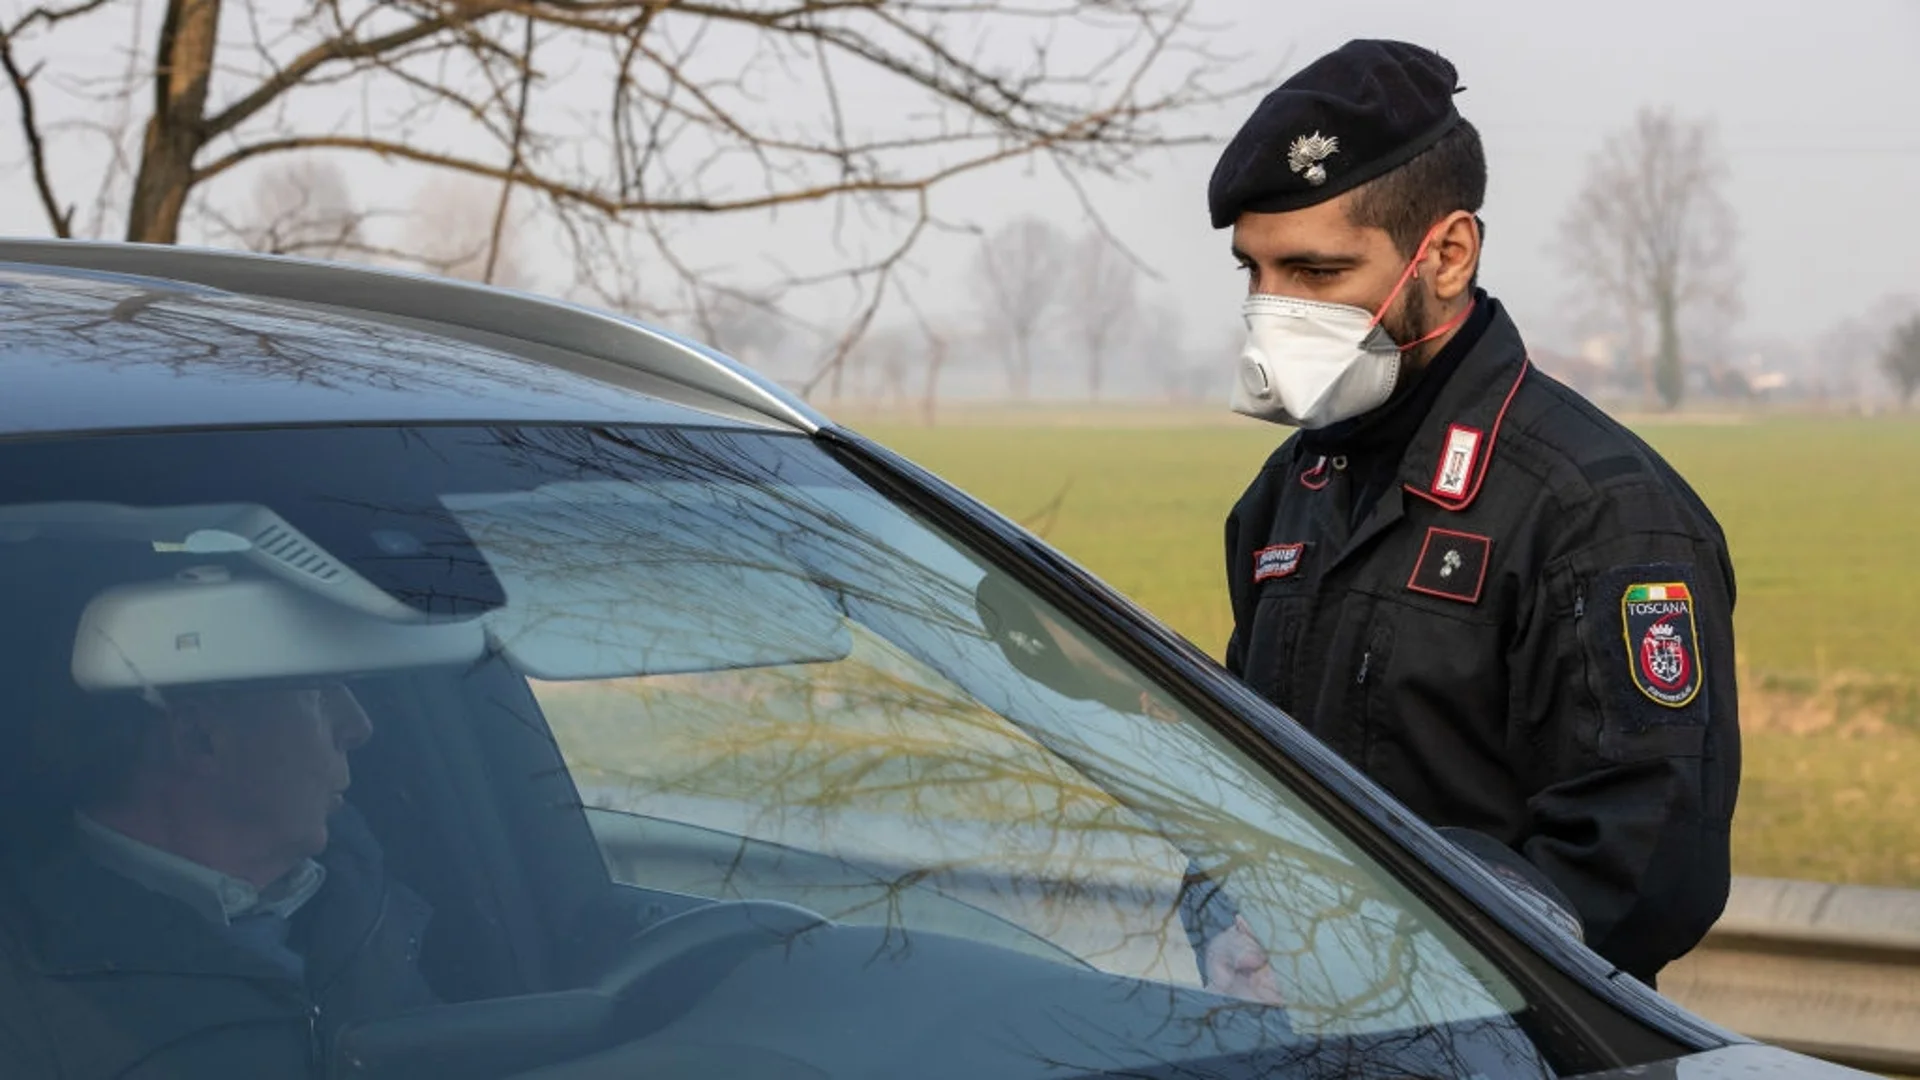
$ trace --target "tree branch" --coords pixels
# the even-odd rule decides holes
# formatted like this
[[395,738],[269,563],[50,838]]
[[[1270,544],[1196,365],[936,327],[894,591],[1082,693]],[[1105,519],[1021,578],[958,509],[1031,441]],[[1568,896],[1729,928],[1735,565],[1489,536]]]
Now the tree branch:
[[510,162],[506,179],[502,181],[500,194],[491,228],[483,273],[483,282],[489,284],[494,281],[503,234],[510,206],[514,180],[522,170],[525,127],[530,91],[534,75],[532,62],[535,39],[535,21],[529,16],[525,21],[521,82],[513,120]]
[[38,124],[30,82],[34,73],[21,71],[12,49],[12,35],[0,35],[0,65],[4,66],[18,101],[21,125],[29,150],[35,184],[42,204],[57,237],[64,239],[71,238],[74,209],[70,204],[63,212],[53,188],[48,168],[46,148]]
[[8,29],[0,33],[0,37],[14,38],[38,22],[49,28],[70,19],[86,15],[117,1],[115,0],[86,0],[64,8],[52,8],[45,6],[38,6],[26,12]]
[[507,2],[465,1],[452,10],[377,38],[362,40],[350,36],[336,37],[314,46],[274,73],[251,92],[209,119],[204,127],[207,139],[229,132],[287,92],[300,85],[314,72],[326,65],[341,60],[379,59],[394,51],[456,26],[494,14],[510,6]]
[[[519,177],[520,182],[555,199],[580,204],[614,218],[627,213],[729,213],[772,209],[784,206],[815,202],[843,194],[911,194],[952,178],[1080,138],[1110,121],[1113,110],[1102,110],[1062,127],[960,162],[929,170],[911,178],[891,179],[874,176],[815,185],[738,199],[676,199],[654,200],[613,197],[592,188],[567,183],[529,172]],[[195,171],[195,183],[207,181],[257,156],[295,150],[324,148],[361,151],[505,182],[510,173],[504,168],[378,138],[330,135],[284,137],[248,144]],[[1199,136],[1151,140],[1151,145],[1170,147],[1204,141]]]

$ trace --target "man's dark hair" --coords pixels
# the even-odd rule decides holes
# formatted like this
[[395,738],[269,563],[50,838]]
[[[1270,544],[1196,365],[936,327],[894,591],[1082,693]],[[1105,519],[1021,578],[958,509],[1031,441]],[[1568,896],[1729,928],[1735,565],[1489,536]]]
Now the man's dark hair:
[[1429,229],[1445,215],[1461,209],[1478,215],[1484,201],[1487,183],[1487,167],[1480,135],[1464,118],[1435,144],[1404,165],[1354,189],[1348,204],[1348,219],[1357,226],[1385,229],[1404,258],[1411,258]]

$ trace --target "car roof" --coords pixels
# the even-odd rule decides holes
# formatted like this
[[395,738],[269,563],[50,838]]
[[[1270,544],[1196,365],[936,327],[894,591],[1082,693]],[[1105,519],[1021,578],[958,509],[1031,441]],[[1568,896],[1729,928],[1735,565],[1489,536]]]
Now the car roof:
[[59,433],[299,424],[451,422],[699,424],[813,432],[827,422],[797,397],[714,350],[633,319],[531,294],[409,273],[260,255],[165,246],[0,239],[0,437]]

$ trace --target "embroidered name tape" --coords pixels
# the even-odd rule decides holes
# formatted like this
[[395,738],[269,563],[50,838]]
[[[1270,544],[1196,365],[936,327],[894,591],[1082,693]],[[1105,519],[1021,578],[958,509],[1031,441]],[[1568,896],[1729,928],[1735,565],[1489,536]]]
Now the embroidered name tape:
[[1254,583],[1290,576],[1297,572],[1304,552],[1304,542],[1265,547],[1254,552]]
[[1485,536],[1434,527],[1430,527],[1413,572],[1406,585],[1409,590],[1474,605],[1480,597],[1490,561],[1491,539]]
[[1629,584],[1621,603],[1628,658],[1634,683],[1644,696],[1661,705],[1677,709],[1690,704],[1701,690],[1702,678],[1693,601],[1687,584],[1679,583]]
[[1480,447],[1484,440],[1484,433],[1477,429],[1455,424],[1449,427],[1447,438],[1430,487],[1434,494],[1451,499],[1463,498],[1470,488]]

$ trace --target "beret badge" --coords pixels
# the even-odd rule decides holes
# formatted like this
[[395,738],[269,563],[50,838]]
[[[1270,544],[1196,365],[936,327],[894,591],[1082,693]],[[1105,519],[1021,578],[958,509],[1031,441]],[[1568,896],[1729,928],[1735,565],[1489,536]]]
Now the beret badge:
[[1304,174],[1304,178],[1310,185],[1319,186],[1328,179],[1323,161],[1339,151],[1338,137],[1324,137],[1317,131],[1311,135],[1298,137],[1292,142],[1287,154],[1289,167],[1294,174]]

